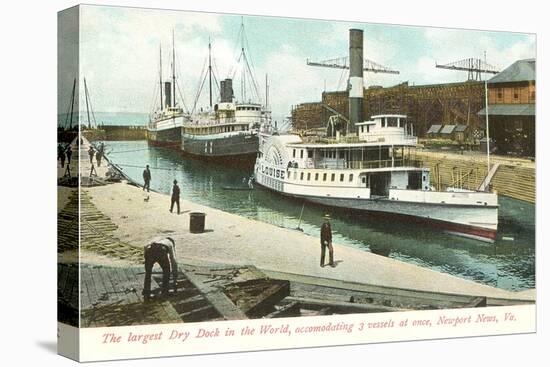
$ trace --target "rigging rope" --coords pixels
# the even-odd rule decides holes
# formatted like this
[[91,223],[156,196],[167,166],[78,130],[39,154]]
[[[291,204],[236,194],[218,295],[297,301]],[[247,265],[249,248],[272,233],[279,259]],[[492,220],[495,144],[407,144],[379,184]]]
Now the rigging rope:
[[[138,165],[124,164],[116,163],[116,166],[123,167],[140,168],[142,169],[146,167],[142,165]],[[155,167],[148,166],[150,167],[148,168],[155,170],[160,170],[173,171],[176,169],[174,168]]]
[[[131,150],[121,151],[113,151],[108,153],[109,155],[111,154],[115,154],[128,153],[132,152],[147,151],[151,149],[148,147],[146,148],[140,148]],[[177,147],[181,144],[179,142],[177,143],[165,144],[165,146],[166,148],[171,147]],[[160,149],[162,149],[161,147]]]
[[[176,81],[176,86],[180,94],[181,99],[183,107],[187,110],[187,113],[189,110],[187,106],[186,106],[184,94],[183,93],[181,88],[180,90],[180,86],[178,82],[177,83],[177,79],[182,79],[183,81],[183,78],[177,78]],[[181,64],[180,59],[178,54],[175,55],[176,60],[177,70],[181,70],[180,65]]]
[[220,83],[217,78],[216,75],[221,75],[221,73],[219,73],[219,70],[217,66],[216,59],[213,59],[213,66],[215,71],[214,76],[216,82],[215,87],[216,85],[217,95],[217,96],[218,101],[221,97]]
[[68,126],[69,118],[71,114],[71,108],[74,104],[73,98],[72,96],[74,93],[74,89],[73,92],[69,101],[67,109],[65,121],[63,125],[61,125],[65,128],[69,127]]
[[205,75],[206,63],[206,59],[200,74],[199,87],[198,87],[196,96],[195,96],[193,108],[191,112],[191,114],[194,114],[203,86],[206,79],[206,75],[203,79],[203,75]]

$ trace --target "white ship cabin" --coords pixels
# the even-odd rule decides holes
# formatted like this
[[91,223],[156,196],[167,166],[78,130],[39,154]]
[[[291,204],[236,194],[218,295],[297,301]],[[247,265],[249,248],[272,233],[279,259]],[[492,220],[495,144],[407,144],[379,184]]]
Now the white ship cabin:
[[182,134],[185,134],[194,136],[223,134],[225,135],[246,134],[254,132],[258,130],[263,120],[261,105],[252,103],[244,104],[226,102],[224,103],[219,103],[214,106],[214,112],[208,111],[200,111],[187,123],[182,127]]
[[253,124],[257,124],[257,127],[263,123],[263,117],[264,119],[262,107],[260,104],[248,103],[237,103],[235,113],[235,119],[241,122],[247,122],[252,125]]
[[407,115],[378,115],[372,116],[372,120],[355,124],[358,130],[358,136],[360,141],[375,143],[382,143],[398,145],[411,145],[415,146],[417,143],[417,139],[414,135],[413,130],[413,125],[407,122]]
[[415,151],[417,140],[412,134],[412,126],[406,122],[406,115],[382,115],[373,116],[372,120],[356,124],[358,128],[357,136],[318,139],[309,143],[296,135],[262,136],[260,142],[260,152],[256,167],[257,179],[261,180],[260,184],[291,194],[359,198],[388,197],[391,189],[402,190],[430,190],[428,169],[420,168],[415,156]]
[[179,107],[171,107],[169,106],[161,110],[154,112],[152,116],[150,116],[149,127],[162,127],[165,125],[171,128],[173,125],[180,126],[184,122],[180,117],[188,118],[186,117],[183,109]]

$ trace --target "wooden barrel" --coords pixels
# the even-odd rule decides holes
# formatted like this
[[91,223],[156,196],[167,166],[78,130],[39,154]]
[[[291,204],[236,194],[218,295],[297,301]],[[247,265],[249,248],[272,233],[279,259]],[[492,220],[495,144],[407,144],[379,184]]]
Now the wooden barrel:
[[206,214],[201,212],[191,212],[190,215],[190,223],[189,227],[191,233],[202,233],[204,232],[205,224],[205,218]]

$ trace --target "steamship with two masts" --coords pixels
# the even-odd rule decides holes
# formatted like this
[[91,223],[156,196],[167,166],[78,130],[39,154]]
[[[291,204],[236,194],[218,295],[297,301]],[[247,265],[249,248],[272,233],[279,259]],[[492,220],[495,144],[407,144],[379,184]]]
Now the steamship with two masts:
[[[296,134],[260,134],[260,149],[254,170],[255,180],[257,184],[284,195],[331,207],[343,208],[357,212],[368,212],[403,217],[410,221],[426,223],[451,233],[486,241],[495,241],[498,224],[498,201],[496,193],[483,190],[475,191],[449,187],[446,191],[437,191],[431,186],[429,169],[421,167],[414,158],[417,140],[413,133],[413,125],[408,123],[405,115],[375,115],[368,121],[362,120],[363,79],[362,30],[350,30],[350,36],[350,54],[350,60],[361,60],[361,65],[351,65],[349,98],[350,116],[349,120],[339,115],[331,116],[327,129],[328,135],[303,137]],[[359,50],[360,56],[352,54]]]
[[162,71],[162,49],[159,49],[159,94],[160,99],[159,108],[150,115],[149,123],[147,127],[147,141],[153,145],[162,146],[175,149],[179,149],[181,142],[181,128],[190,117],[177,102],[176,95],[177,86],[176,83],[176,70],[175,66],[176,62],[174,39],[173,35],[171,75],[171,80],[163,80]]
[[[259,100],[258,86],[249,63],[244,45],[244,24],[241,24],[240,35],[243,41],[237,63],[241,65],[241,99],[237,100],[234,95],[233,84],[233,76],[220,82],[218,103],[213,104],[213,79],[216,79],[213,73],[211,51],[211,47],[209,43],[208,66],[202,78],[201,86],[208,81],[209,91],[209,106],[195,112],[195,107],[190,115],[190,119],[184,123],[181,129],[181,149],[183,153],[205,160],[219,162],[227,161],[231,163],[253,167],[258,150],[258,134],[261,128],[271,123],[271,114],[267,107],[268,102],[267,79],[266,77],[266,96],[265,105],[252,99]],[[254,89],[255,98],[250,93],[247,97],[246,87],[248,83]],[[194,106],[196,106],[202,90],[198,91]]]

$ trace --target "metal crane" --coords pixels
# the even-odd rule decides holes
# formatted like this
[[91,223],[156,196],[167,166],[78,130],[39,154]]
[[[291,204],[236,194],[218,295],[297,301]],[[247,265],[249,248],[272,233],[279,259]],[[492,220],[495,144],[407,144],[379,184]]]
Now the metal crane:
[[[307,65],[314,66],[333,68],[346,69],[350,69],[350,64],[348,56],[321,61],[311,61],[307,58]],[[399,71],[390,68],[382,65],[371,60],[365,58],[363,62],[363,71],[370,72],[378,73],[399,74]]]
[[436,61],[436,68],[461,71],[468,71],[468,81],[475,80],[481,81],[481,73],[498,74],[500,71],[494,66],[489,64],[485,61],[478,58],[469,58],[457,61],[446,64],[438,64]]

